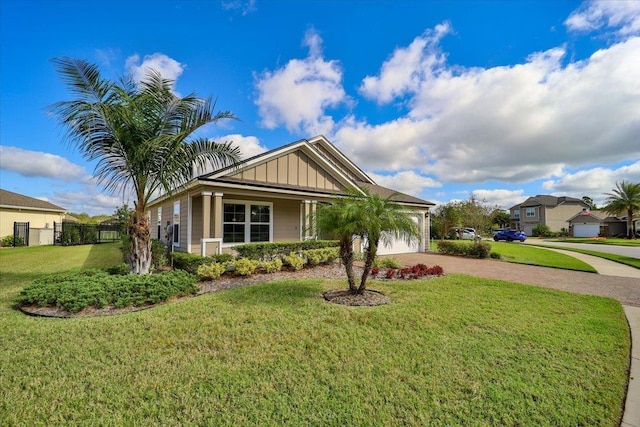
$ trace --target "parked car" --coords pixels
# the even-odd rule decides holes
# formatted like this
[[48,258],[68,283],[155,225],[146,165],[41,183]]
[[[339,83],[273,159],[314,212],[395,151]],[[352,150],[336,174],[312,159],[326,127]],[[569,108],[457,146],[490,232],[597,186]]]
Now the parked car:
[[479,239],[480,237],[473,228],[454,228],[450,230],[451,238],[456,239],[472,240]]
[[513,229],[501,229],[496,232],[493,237],[494,241],[498,241],[503,240],[510,242],[515,240],[519,240],[520,242],[524,242],[527,237],[526,233],[522,231]]

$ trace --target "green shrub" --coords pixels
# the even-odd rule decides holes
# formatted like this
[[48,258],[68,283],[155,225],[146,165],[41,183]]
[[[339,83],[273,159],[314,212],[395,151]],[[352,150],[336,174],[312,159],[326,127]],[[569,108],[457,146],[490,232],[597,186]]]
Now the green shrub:
[[549,237],[551,236],[551,232],[550,228],[546,224],[540,223],[533,227],[532,231],[532,235],[535,237]]
[[278,258],[282,258],[292,252],[299,253],[306,250],[314,249],[318,249],[338,246],[338,242],[331,240],[310,240],[306,241],[275,242],[259,243],[253,243],[235,246],[233,248],[238,254],[238,256],[261,261],[270,261]]
[[224,253],[220,254],[211,256],[210,257],[214,262],[221,263],[227,263],[233,261],[235,258],[232,254]]
[[203,264],[198,267],[197,272],[198,277],[202,280],[215,280],[219,278],[226,270],[226,266],[225,264],[213,262],[209,264]]
[[122,263],[115,266],[109,267],[105,270],[111,275],[127,275],[131,273],[131,267],[126,263]]
[[168,266],[167,251],[167,246],[162,240],[152,239],[151,244],[151,261],[152,271],[157,271],[167,266]]
[[212,262],[212,259],[193,254],[182,252],[172,252],[171,254],[172,264],[174,269],[183,270],[188,272],[192,274],[197,274],[198,267],[201,265]]
[[338,257],[339,253],[339,248],[335,247],[329,247],[325,248],[313,249],[305,250],[301,251],[301,255],[307,259],[307,263],[311,265],[315,265],[332,262]]
[[391,257],[387,258],[376,258],[374,261],[374,266],[380,268],[391,268],[396,269],[401,267],[400,263],[399,262],[396,258]]
[[20,236],[16,236],[15,239],[15,243],[14,240],[14,236],[12,235],[7,235],[0,240],[0,246],[4,247],[8,247],[13,246],[15,245],[16,247],[25,245],[24,238]]
[[487,258],[491,252],[491,245],[485,242],[473,242],[473,243],[450,241],[439,241],[437,245],[438,251],[443,254],[463,256],[471,256],[479,258]]
[[499,260],[503,258],[502,257],[500,253],[495,252],[491,252],[489,256],[491,259],[495,259]]
[[261,267],[268,273],[272,273],[280,271],[283,265],[283,263],[281,259],[276,259],[272,261],[261,262]]
[[235,275],[248,276],[253,274],[258,266],[259,262],[255,260],[253,260],[246,258],[240,258],[232,261],[228,264],[233,268]]
[[290,253],[290,254],[283,257],[282,259],[284,264],[291,267],[295,270],[297,271],[301,269],[302,269],[306,262],[306,259],[300,256],[293,252]]
[[184,271],[174,271],[160,274],[148,275],[110,275],[106,270],[95,270],[49,275],[39,279],[23,289],[18,298],[18,304],[35,304],[39,306],[45,306],[54,305],[63,310],[76,313],[90,306],[100,308],[111,305],[120,308],[131,306],[139,306],[158,303],[174,296],[183,296],[195,293],[198,289],[195,283],[196,277]]

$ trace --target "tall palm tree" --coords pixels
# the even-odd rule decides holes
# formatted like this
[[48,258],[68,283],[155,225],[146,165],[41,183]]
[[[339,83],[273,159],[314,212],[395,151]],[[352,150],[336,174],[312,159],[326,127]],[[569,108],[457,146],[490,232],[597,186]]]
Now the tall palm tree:
[[151,237],[146,213],[148,201],[159,192],[171,193],[194,177],[196,171],[211,165],[217,168],[237,163],[241,151],[229,142],[217,143],[205,138],[194,138],[194,133],[206,125],[224,119],[236,118],[229,112],[214,112],[215,104],[210,98],[202,99],[193,94],[181,98],[172,92],[172,81],[164,79],[157,71],[150,70],[143,81],[137,84],[128,76],[116,82],[104,79],[95,65],[82,60],[64,57],[52,61],[75,99],[53,104],[50,109],[67,131],[68,139],[88,161],[98,160],[93,174],[99,184],[110,193],[131,191],[135,194],[134,209],[127,227],[130,244],[128,260],[133,274],[149,274],[151,262]]
[[640,211],[640,183],[634,183],[623,181],[620,183],[616,182],[616,188],[610,193],[605,193],[607,197],[606,202],[606,206],[601,209],[606,212],[615,215],[626,212],[627,218],[627,237],[631,239],[635,237],[633,227],[633,218],[634,212]]
[[[327,204],[319,205],[313,220],[320,231],[328,237],[338,239],[340,248],[339,252],[346,271],[350,291],[355,294],[362,294],[366,289],[366,282],[368,278],[380,244],[390,244],[392,240],[402,238],[409,243],[421,239],[417,224],[412,218],[407,208],[393,201],[394,194],[387,198],[371,193],[366,189],[353,189],[347,191],[346,196],[337,198]],[[352,249],[355,237],[362,237],[365,241],[365,266],[358,286],[356,282],[353,269],[354,254]]]

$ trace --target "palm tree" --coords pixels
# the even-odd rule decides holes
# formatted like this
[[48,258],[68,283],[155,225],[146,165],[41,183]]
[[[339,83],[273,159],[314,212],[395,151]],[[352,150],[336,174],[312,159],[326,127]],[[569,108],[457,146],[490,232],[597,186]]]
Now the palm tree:
[[[389,244],[393,238],[402,238],[409,242],[419,240],[420,234],[416,223],[407,211],[408,209],[392,200],[395,194],[387,198],[371,193],[365,189],[354,189],[346,191],[346,196],[335,198],[331,203],[319,205],[313,220],[317,227],[326,237],[338,239],[340,257],[345,267],[350,292],[354,294],[362,294],[366,289],[366,282],[374,262],[379,244]],[[353,268],[354,255],[353,246],[355,237],[365,238],[365,266],[358,286],[356,283]]]
[[365,239],[365,263],[357,293],[363,293],[366,288],[366,282],[376,257],[379,244],[390,245],[394,239],[402,239],[408,244],[420,240],[421,235],[417,224],[408,212],[406,207],[394,202],[393,198],[397,192],[386,198],[376,194],[371,194],[367,189],[362,189],[363,195],[355,199],[359,213],[360,236]]
[[621,183],[616,182],[616,188],[610,193],[605,193],[607,197],[606,206],[601,209],[606,212],[615,215],[626,212],[627,218],[627,237],[631,239],[635,237],[633,227],[633,218],[634,212],[640,211],[640,183],[631,183],[623,180]]
[[93,174],[99,184],[109,193],[132,191],[135,195],[134,209],[128,221],[129,250],[127,260],[134,274],[149,274],[151,262],[151,239],[146,211],[149,200],[160,192],[171,193],[194,177],[196,171],[211,165],[217,168],[238,162],[240,151],[229,142],[217,143],[205,138],[193,138],[194,133],[206,125],[224,119],[236,118],[229,112],[214,112],[215,104],[211,99],[202,99],[193,94],[181,98],[171,91],[173,82],[162,78],[158,72],[150,70],[143,81],[137,84],[129,76],[116,82],[104,79],[95,65],[82,60],[70,58],[59,58],[52,61],[75,99],[53,104],[50,109],[67,131],[68,139],[88,161],[98,160]]

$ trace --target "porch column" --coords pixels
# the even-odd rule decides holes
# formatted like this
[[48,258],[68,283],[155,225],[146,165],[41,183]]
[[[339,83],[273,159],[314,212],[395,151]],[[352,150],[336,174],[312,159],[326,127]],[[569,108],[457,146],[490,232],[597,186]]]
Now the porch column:
[[213,194],[214,198],[214,213],[213,217],[214,221],[214,225],[213,230],[214,228],[213,238],[223,238],[222,232],[223,216],[223,200],[222,202],[223,193],[217,192]]
[[309,237],[310,233],[310,218],[309,216],[311,212],[311,200],[304,200],[301,205],[302,215],[302,223],[301,236],[301,240],[305,240]]
[[203,227],[202,234],[202,238],[211,238],[211,200],[212,192],[202,192],[202,212],[203,222],[202,229]]
[[312,202],[311,200],[311,216],[312,220],[310,221],[309,228],[310,226],[309,233],[309,237],[316,238],[317,238],[316,233],[316,222],[315,217],[316,213],[317,201],[313,200]]

